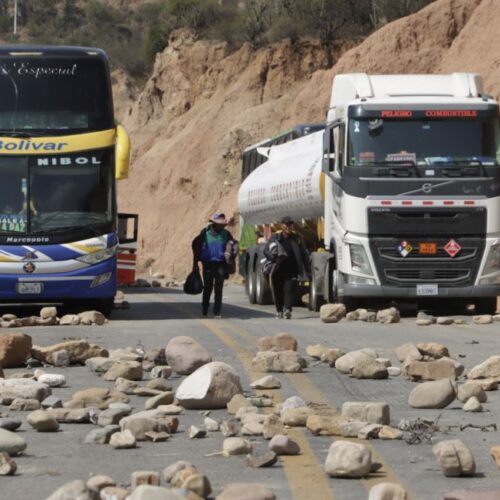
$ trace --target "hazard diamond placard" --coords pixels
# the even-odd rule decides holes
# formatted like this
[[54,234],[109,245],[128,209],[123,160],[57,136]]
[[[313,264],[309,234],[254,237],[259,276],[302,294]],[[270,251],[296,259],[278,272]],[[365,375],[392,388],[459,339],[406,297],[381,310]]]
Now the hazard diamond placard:
[[453,239],[452,239],[444,246],[444,250],[448,253],[449,256],[453,258],[454,257],[460,252],[461,248],[462,248],[460,244]]

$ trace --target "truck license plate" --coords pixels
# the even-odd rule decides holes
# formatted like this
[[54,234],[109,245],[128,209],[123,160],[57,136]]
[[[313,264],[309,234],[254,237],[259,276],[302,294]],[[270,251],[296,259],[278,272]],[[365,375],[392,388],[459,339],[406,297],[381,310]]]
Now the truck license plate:
[[437,243],[429,242],[425,242],[423,243],[419,243],[419,254],[436,255],[438,250]]
[[17,293],[20,294],[41,294],[43,289],[43,284],[38,282],[33,282],[35,283],[18,283],[17,286]]
[[417,296],[437,296],[438,294],[438,285],[436,284],[419,284],[418,286],[417,284],[416,292]]

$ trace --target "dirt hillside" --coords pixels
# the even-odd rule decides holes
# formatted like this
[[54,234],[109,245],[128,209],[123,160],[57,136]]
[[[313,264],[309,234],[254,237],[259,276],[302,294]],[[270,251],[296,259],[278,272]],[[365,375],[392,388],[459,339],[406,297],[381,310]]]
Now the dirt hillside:
[[119,192],[121,210],[140,213],[140,257],[143,269],[181,277],[190,266],[190,241],[205,223],[209,214],[217,209],[235,216],[241,151],[247,146],[297,123],[324,121],[334,75],[341,72],[396,73],[437,73],[457,71],[479,72],[484,76],[487,92],[500,98],[500,11],[497,0],[438,0],[421,11],[389,24],[343,55],[331,69],[323,71],[325,56],[316,42],[306,41],[294,46],[287,42],[254,52],[246,45],[230,56],[224,43],[197,41],[186,31],[176,32],[165,51],[157,56],[153,74],[142,93],[125,115],[125,124],[131,133],[134,145],[133,166],[130,179],[122,183]]

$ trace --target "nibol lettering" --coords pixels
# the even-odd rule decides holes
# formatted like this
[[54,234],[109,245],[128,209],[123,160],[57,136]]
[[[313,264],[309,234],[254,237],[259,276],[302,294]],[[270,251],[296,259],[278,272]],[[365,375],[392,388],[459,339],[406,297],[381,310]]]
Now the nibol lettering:
[[90,157],[78,157],[74,158],[68,157],[62,157],[40,158],[37,159],[37,166],[69,166],[73,164],[82,165],[101,165],[101,160],[97,157],[94,156]]
[[63,142],[55,143],[57,142],[45,142],[24,140],[13,142],[15,141],[0,140],[0,152],[5,151],[10,151],[8,152],[17,151],[61,151],[64,147],[70,144]]

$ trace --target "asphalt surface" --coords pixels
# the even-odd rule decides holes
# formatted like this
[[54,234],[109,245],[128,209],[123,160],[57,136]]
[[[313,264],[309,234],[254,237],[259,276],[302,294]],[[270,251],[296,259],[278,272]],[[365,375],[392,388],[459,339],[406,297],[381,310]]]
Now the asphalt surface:
[[[444,478],[432,453],[432,442],[410,445],[402,441],[362,441],[372,448],[375,460],[384,464],[380,471],[364,480],[333,479],[326,476],[322,469],[332,438],[312,436],[306,429],[293,430],[291,435],[301,443],[302,456],[288,457],[269,469],[248,469],[241,457],[204,456],[221,450],[224,437],[219,433],[210,433],[206,439],[190,440],[185,432],[191,424],[202,425],[204,417],[197,410],[181,414],[179,432],[165,443],[140,442],[136,450],[115,450],[109,446],[84,444],[85,435],[95,427],[90,424],[62,424],[58,433],[35,433],[26,422],[27,412],[10,412],[7,407],[0,407],[1,414],[24,419],[20,432],[29,444],[25,454],[16,458],[19,473],[12,477],[0,477],[0,500],[37,500],[47,498],[56,488],[73,479],[87,479],[94,474],[108,474],[120,485],[129,486],[131,473],[136,470],[153,470],[158,472],[179,459],[189,459],[210,479],[215,496],[230,482],[255,482],[265,484],[276,493],[278,499],[366,499],[370,488],[378,482],[390,481],[404,484],[413,499],[441,499],[445,492],[456,489],[480,491],[500,489],[500,474],[489,454],[490,446],[500,445],[499,431],[488,432],[472,428],[447,430],[448,426],[498,424],[500,412],[500,392],[489,392],[484,413],[464,413],[458,400],[443,410],[414,410],[407,403],[409,392],[416,384],[399,377],[382,380],[358,380],[339,373],[327,365],[311,361],[310,365],[304,374],[275,374],[283,382],[280,391],[266,391],[279,401],[295,394],[312,403],[340,408],[344,401],[387,401],[391,410],[391,423],[396,426],[401,419],[425,418],[438,421],[441,431],[434,434],[434,440],[460,438],[472,449],[477,465],[477,476],[466,478]],[[300,352],[305,355],[306,345],[320,343],[347,351],[367,347],[375,348],[381,357],[391,358],[394,366],[399,366],[393,349],[404,342],[442,342],[468,369],[499,351],[499,323],[478,326],[468,316],[466,325],[417,327],[412,310],[398,324],[388,325],[345,321],[335,324],[322,324],[316,314],[301,308],[296,309],[292,320],[275,320],[272,306],[249,306],[240,286],[228,286],[224,292],[223,320],[200,318],[199,297],[186,296],[179,289],[126,289],[125,293],[132,306],[130,310],[116,311],[109,323],[101,327],[40,327],[23,329],[38,345],[48,345],[68,339],[84,338],[110,349],[141,345],[147,349],[164,347],[175,335],[189,335],[204,345],[215,360],[227,362],[240,373],[244,388],[249,390],[250,381],[263,375],[252,372],[251,363],[259,336],[288,332],[298,340]],[[112,387],[113,383],[104,381],[84,367],[45,370],[66,375],[67,387],[52,390],[65,401],[77,390],[90,387]],[[268,444],[261,438],[252,438],[256,452],[264,452]],[[143,409],[145,398],[132,396],[130,402],[137,411]],[[222,419],[227,415],[224,410],[211,412],[212,417]],[[181,378],[171,378],[174,389]],[[20,370],[5,370],[8,375]]]

